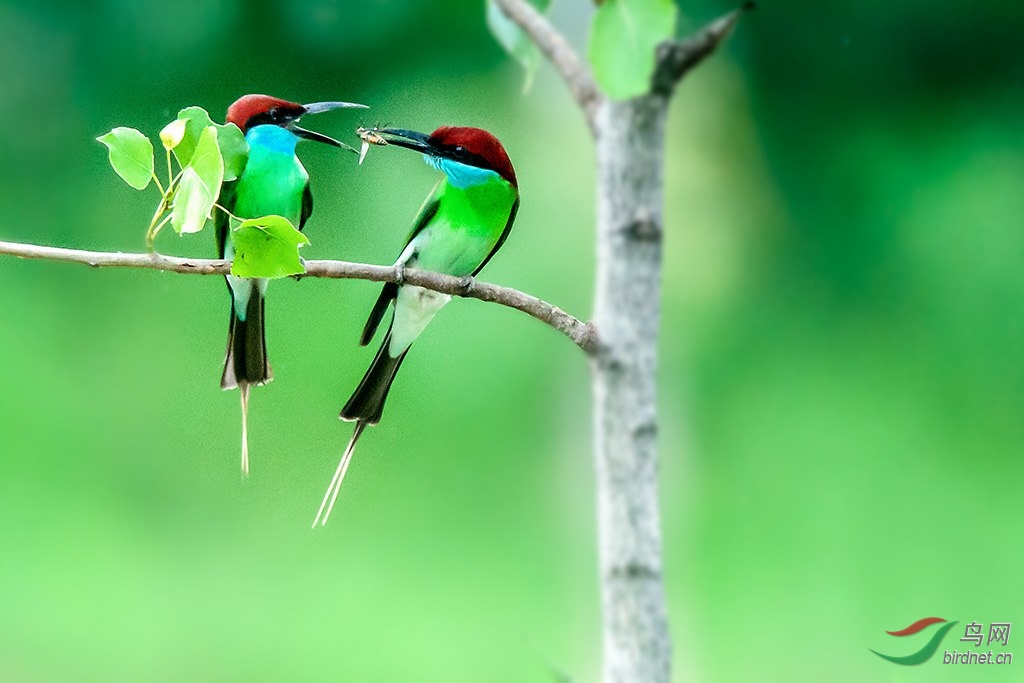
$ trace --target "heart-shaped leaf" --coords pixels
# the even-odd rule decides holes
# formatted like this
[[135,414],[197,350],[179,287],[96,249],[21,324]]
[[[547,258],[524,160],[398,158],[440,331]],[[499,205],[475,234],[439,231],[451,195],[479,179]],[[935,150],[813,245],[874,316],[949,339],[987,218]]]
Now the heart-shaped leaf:
[[183,171],[175,193],[171,222],[173,228],[180,234],[196,233],[204,228],[216,201],[209,188],[190,166]]
[[223,180],[228,181],[236,179],[244,168],[248,153],[248,145],[238,127],[233,124],[218,124],[212,121],[207,111],[200,107],[194,106],[180,110],[178,120],[185,120],[185,132],[180,142],[174,149],[175,156],[182,167],[189,165],[195,152],[200,136],[210,126],[217,128],[217,140],[223,160],[224,172]]
[[180,142],[173,150],[179,164],[182,168],[190,164],[201,136],[205,130],[214,124],[208,113],[200,107],[194,106],[180,110],[177,119],[185,121],[186,128]]
[[218,131],[217,139],[224,165],[224,181],[231,181],[237,179],[244,169],[248,158],[249,147],[241,131],[235,124],[230,123],[222,125],[214,124]]
[[279,278],[306,272],[298,255],[298,248],[309,243],[309,240],[284,217],[275,215],[245,220],[232,229],[232,239],[235,253],[231,270],[234,276],[252,278]]
[[217,143],[217,128],[211,124],[202,132],[195,146],[190,164],[184,168],[174,196],[171,221],[172,226],[179,234],[199,232],[204,228],[219,195],[224,175],[223,161]]
[[125,127],[118,127],[96,139],[109,149],[109,162],[117,174],[130,186],[139,190],[145,189],[149,184],[153,176],[154,164],[153,146],[150,140],[138,130]]

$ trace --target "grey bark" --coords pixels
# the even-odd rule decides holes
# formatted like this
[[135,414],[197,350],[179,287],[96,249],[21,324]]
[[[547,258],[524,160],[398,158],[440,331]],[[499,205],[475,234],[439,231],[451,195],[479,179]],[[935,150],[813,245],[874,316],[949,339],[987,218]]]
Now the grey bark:
[[658,495],[656,378],[661,299],[664,143],[667,99],[651,95],[623,102],[605,102],[598,111],[597,277],[593,321],[601,337],[591,361],[594,408],[594,428],[602,602],[604,621],[604,683],[667,683],[670,678],[671,648],[662,572],[662,549]]

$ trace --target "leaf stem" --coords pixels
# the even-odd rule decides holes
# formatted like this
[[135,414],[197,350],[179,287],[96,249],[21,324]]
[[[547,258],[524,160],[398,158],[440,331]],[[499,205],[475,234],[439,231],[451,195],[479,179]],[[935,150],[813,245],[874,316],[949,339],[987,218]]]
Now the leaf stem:
[[227,215],[231,219],[240,222],[244,220],[236,216],[230,211],[220,204],[215,202],[215,207]]
[[151,254],[155,254],[155,239],[160,229],[171,218],[169,213],[163,221],[160,220],[169,207],[168,197],[167,193],[164,193],[156,210],[152,218],[146,233],[146,241],[147,251]]
[[174,183],[172,166],[171,157],[171,149],[166,149],[167,172],[168,182],[168,190],[172,187]]
[[154,171],[151,175],[153,181],[162,195],[166,196],[166,191],[160,181],[155,172]]
[[154,242],[156,237],[160,231],[172,218],[172,214],[167,214],[153,230],[153,236]]

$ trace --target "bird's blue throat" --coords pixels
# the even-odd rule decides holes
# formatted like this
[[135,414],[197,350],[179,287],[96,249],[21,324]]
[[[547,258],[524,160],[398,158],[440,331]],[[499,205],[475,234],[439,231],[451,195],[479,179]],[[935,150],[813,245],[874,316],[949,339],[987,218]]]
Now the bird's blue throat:
[[498,177],[497,172],[489,169],[485,169],[455,161],[447,158],[425,154],[424,159],[427,164],[444,172],[452,185],[460,189],[465,189],[472,186],[482,185]]
[[257,148],[289,155],[294,155],[297,143],[299,138],[291,131],[276,125],[265,124],[253,127],[247,133],[245,137],[251,148]]

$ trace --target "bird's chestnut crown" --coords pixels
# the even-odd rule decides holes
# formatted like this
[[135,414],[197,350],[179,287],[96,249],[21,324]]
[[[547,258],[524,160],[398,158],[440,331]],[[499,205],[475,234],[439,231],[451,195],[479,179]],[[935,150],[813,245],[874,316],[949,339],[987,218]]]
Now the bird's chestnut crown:
[[487,131],[478,128],[468,127],[443,126],[438,128],[428,137],[427,142],[446,157],[465,164],[494,171],[515,187],[518,187],[515,171],[507,153],[497,138]]
[[304,114],[306,110],[303,105],[267,95],[253,94],[241,97],[228,108],[226,121],[239,127],[244,134],[253,127],[260,125],[285,125],[296,120]]

